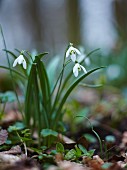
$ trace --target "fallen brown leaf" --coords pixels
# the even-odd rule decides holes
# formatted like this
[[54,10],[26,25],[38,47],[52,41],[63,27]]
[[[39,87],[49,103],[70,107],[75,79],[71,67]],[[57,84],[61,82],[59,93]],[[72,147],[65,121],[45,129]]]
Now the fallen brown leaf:
[[4,129],[0,130],[0,145],[4,144],[6,141],[8,137],[8,133],[7,130],[2,130]]
[[17,154],[21,154],[21,147],[19,145],[12,147],[10,150],[6,151],[0,152],[0,154],[4,153],[5,154],[13,154],[13,155]]
[[93,156],[93,160],[95,160],[101,165],[105,164],[104,163],[104,162],[98,155],[94,155],[96,156]]
[[[84,170],[84,166],[83,168],[83,165],[73,162],[67,161],[62,161],[58,163],[59,168],[63,170]],[[85,170],[89,170],[87,169],[85,169]]]

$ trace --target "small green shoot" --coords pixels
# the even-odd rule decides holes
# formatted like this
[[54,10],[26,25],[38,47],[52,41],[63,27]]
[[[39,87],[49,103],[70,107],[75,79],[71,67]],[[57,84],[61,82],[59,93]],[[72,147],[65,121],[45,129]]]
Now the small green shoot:
[[16,122],[13,126],[9,126],[8,131],[8,132],[13,133],[15,133],[18,138],[18,139],[21,143],[22,144],[23,144],[25,152],[26,157],[27,155],[27,148],[26,143],[30,141],[31,141],[31,136],[30,129],[23,129],[25,128],[24,124],[20,122]]
[[75,149],[72,149],[68,151],[65,155],[65,159],[68,160],[78,160],[80,157],[85,156],[90,157],[90,159],[93,155],[95,151],[95,149],[93,149],[89,151],[88,151],[81,145],[77,145],[79,146],[75,145]]
[[62,153],[63,154],[65,152],[64,147],[59,141],[56,145],[56,150],[58,153]]
[[58,142],[56,145],[56,153],[61,153],[64,157],[66,160],[77,160],[83,156],[86,156],[91,158],[93,156],[95,149],[93,149],[89,151],[87,151],[85,147],[80,144],[74,146],[76,147],[72,148],[74,149],[68,150],[65,149],[63,144]]
[[77,115],[76,117],[75,115],[75,119],[77,117],[83,117],[88,120],[89,123],[92,131],[96,136],[98,140],[100,146],[100,150],[101,156],[102,158],[103,152],[103,145],[100,137],[96,131],[95,131],[91,122],[86,116],[81,116]]

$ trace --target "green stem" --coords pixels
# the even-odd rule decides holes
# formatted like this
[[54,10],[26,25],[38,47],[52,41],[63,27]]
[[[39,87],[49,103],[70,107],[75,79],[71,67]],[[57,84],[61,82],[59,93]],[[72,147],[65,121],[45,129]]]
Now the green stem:
[[60,78],[60,82],[58,88],[57,93],[53,106],[53,108],[55,108],[58,98],[61,86],[64,72],[65,62],[65,58],[64,56],[63,67]]
[[18,132],[16,130],[16,133],[19,139],[24,146],[25,154],[27,158],[27,149],[26,144],[21,138]]
[[100,147],[101,157],[102,158],[103,153],[102,142],[99,135],[98,135],[96,131],[95,132],[93,128],[92,127],[92,132],[95,134],[98,139]]
[[[63,69],[62,69],[59,75],[55,84],[51,93],[51,97],[52,96],[54,92],[60,78],[62,73]],[[66,66],[72,61],[70,60],[68,60],[65,65]]]
[[93,133],[95,134],[98,140],[100,146],[100,150],[101,156],[102,158],[103,152],[102,142],[100,138],[100,137],[97,132],[93,129],[93,126],[89,119],[85,116],[76,116],[73,118],[79,117],[83,117],[88,120],[89,123]]
[[67,48],[64,55],[63,66],[63,67],[59,75],[55,85],[51,94],[52,95],[58,83],[59,79],[60,79],[59,85],[58,88],[55,100],[53,106],[51,110],[51,115],[53,113],[56,106],[56,105],[61,93],[60,91],[62,83],[63,76],[64,72],[64,68],[69,64],[71,60],[68,60],[65,64],[66,56],[66,51],[69,49]]

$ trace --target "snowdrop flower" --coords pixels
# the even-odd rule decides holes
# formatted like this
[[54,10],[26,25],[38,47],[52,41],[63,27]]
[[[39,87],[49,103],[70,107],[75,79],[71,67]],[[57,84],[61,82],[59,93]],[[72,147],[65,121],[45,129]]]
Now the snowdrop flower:
[[70,56],[72,61],[75,62],[76,60],[76,54],[81,55],[81,52],[77,49],[72,46],[70,46],[66,53],[66,58]]
[[13,67],[14,67],[18,64],[22,64],[24,69],[26,69],[26,62],[23,56],[24,55],[19,55],[19,57],[15,59],[14,64],[13,62]]
[[81,69],[83,70],[85,74],[87,73],[86,69],[81,65],[78,63],[77,62],[73,68],[73,73],[76,78],[78,76],[78,72],[82,70]]

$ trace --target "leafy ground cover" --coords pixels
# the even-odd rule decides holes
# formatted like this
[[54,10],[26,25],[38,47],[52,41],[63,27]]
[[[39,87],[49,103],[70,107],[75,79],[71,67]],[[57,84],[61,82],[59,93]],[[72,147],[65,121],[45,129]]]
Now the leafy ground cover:
[[[101,91],[101,95],[99,90],[92,90],[91,95],[98,95],[98,100],[93,107],[93,101],[87,100],[82,100],[81,96],[78,94],[80,99],[79,100],[82,104],[82,108],[88,106],[89,106],[89,120],[92,124],[95,133],[93,132],[89,123],[87,119],[79,117],[74,124],[75,128],[68,123],[68,118],[69,117],[65,116],[66,127],[68,125],[68,130],[63,134],[57,134],[57,139],[53,145],[49,147],[42,145],[38,147],[37,140],[37,135],[36,133],[31,136],[30,130],[24,127],[20,113],[15,114],[13,111],[9,111],[4,117],[1,121],[0,142],[0,154],[1,162],[5,162],[3,167],[3,163],[1,163],[1,169],[19,169],[17,168],[24,169],[26,168],[31,169],[33,168],[38,169],[61,169],[65,170],[72,169],[101,169],[99,170],[108,169],[126,169],[126,154],[127,134],[127,130],[125,124],[126,100],[120,92],[115,89],[115,94],[113,90],[108,88]],[[96,133],[98,134],[101,141],[102,147],[102,152],[101,149],[100,142]],[[91,89],[86,89],[88,94],[90,90],[91,93]],[[116,109],[116,107],[119,103],[119,109]],[[100,101],[100,96],[104,97]],[[13,115],[12,119],[10,120],[11,115]],[[119,115],[122,111],[123,115]],[[79,111],[81,116],[81,109]],[[116,118],[114,120],[114,113]],[[53,133],[52,131],[48,132],[49,133]],[[83,90],[85,94],[86,92]]]

